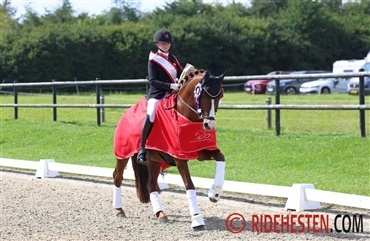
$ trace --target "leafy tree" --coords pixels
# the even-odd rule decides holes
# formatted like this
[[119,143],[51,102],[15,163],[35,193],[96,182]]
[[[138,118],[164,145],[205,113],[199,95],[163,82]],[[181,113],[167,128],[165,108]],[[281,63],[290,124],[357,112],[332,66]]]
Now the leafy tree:
[[249,9],[249,13],[254,16],[264,18],[272,17],[278,14],[280,10],[286,8],[288,4],[288,0],[252,0],[251,3],[251,8]]
[[272,45],[281,55],[280,59],[285,63],[281,67],[285,69],[331,69],[328,64],[329,60],[331,63],[331,54],[330,50],[336,50],[337,44],[332,44],[339,27],[337,27],[325,5],[319,2],[314,2],[310,0],[294,1],[296,0],[289,0],[288,7],[280,12],[276,19],[272,20],[271,29],[274,37],[274,41]]
[[342,0],[318,0],[321,2],[331,10],[336,12],[340,12],[342,5]]
[[163,8],[156,8],[153,12],[143,14],[138,11],[134,0],[115,0],[115,7],[101,14],[90,16],[86,13],[76,15],[69,1],[63,0],[61,7],[40,16],[29,7],[22,19],[14,19],[14,11],[9,0],[3,0],[0,5],[0,80],[34,81],[69,80],[76,78],[80,80],[137,78],[145,78],[148,54],[151,49],[155,49],[152,38],[155,31],[161,28],[167,28],[174,34],[174,43],[171,50],[178,56],[183,64],[190,62],[198,68],[208,69],[217,74],[227,71],[228,75],[264,74],[272,70],[329,69],[336,59],[361,58],[369,51],[370,41],[370,0],[364,0],[342,4],[337,0],[263,0],[253,0],[250,9],[235,1],[227,5],[218,3],[206,4],[199,0],[179,0],[168,3]]
[[26,12],[23,17],[23,26],[36,27],[42,25],[42,20],[39,16],[36,11],[31,8],[32,7],[27,6],[26,8]]
[[163,10],[159,9],[155,10],[153,14],[162,14],[167,13],[165,14],[180,15],[190,17],[201,13],[204,7],[202,0],[181,0],[177,1],[173,1],[172,3],[167,3]]
[[58,8],[56,9],[54,13],[49,11],[44,17],[46,21],[51,21],[51,22],[56,24],[61,23],[72,23],[75,19],[73,15],[74,13],[74,11],[70,2],[68,1],[70,0],[62,0],[62,5]]
[[370,10],[370,0],[363,0],[359,2],[349,2],[343,5],[343,9],[341,15],[336,16],[337,21],[341,24],[343,30],[348,37],[347,41],[344,46],[345,46],[343,53],[344,58],[362,58],[370,49]]
[[4,0],[0,5],[0,82],[7,81],[14,76],[12,76],[13,65],[14,59],[11,52],[12,44],[17,38],[19,27],[18,22],[14,19],[12,19],[16,11],[11,5],[10,1]]
[[117,15],[118,9],[119,11],[119,15],[121,19],[121,22],[126,21],[138,22],[140,14],[138,10],[137,11],[138,6],[138,2],[137,1],[123,0],[114,0],[114,1],[117,6],[117,8],[113,8],[110,10],[115,10]]
[[10,0],[3,0],[1,4],[0,2],[0,13],[10,18],[14,16],[16,12],[16,9],[15,8],[11,6],[11,4]]

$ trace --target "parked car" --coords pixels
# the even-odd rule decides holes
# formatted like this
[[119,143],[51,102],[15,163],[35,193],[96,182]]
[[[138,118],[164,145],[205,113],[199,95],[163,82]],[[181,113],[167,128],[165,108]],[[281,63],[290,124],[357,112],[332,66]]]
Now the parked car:
[[[244,88],[244,89],[246,93],[259,94],[264,94],[266,89],[267,84],[273,79],[271,78],[267,78],[269,79],[250,80],[245,83]],[[268,75],[288,74],[292,72],[293,71],[273,71],[267,74]]]
[[[290,78],[288,79],[281,79],[280,82],[280,93],[285,94],[298,94],[301,86],[304,83],[317,80],[319,78],[302,78],[298,79],[294,78]],[[293,75],[310,74],[329,73],[328,71],[320,70],[304,70],[300,71],[296,71],[291,73]],[[270,81],[272,82],[269,82],[266,88],[266,93],[269,94],[274,94],[276,90],[276,88],[275,81]]]
[[313,93],[320,94],[341,93],[346,93],[347,91],[347,86],[349,82],[349,78],[320,78],[319,80],[307,82],[302,84],[299,91],[303,94]]
[[[348,89],[347,87],[348,94],[357,95],[359,92],[359,77],[354,77],[352,78],[351,78],[348,84]],[[370,77],[364,77],[364,89],[365,95],[370,95]],[[370,62],[368,62],[362,67],[366,72],[370,72]]]

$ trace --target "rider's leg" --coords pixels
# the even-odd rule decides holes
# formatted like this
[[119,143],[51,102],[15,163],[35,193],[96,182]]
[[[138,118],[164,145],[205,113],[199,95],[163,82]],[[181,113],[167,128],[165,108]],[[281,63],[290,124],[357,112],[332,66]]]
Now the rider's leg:
[[146,141],[149,135],[152,128],[151,128],[153,124],[154,123],[150,122],[150,118],[149,115],[147,115],[143,125],[141,139],[140,145],[140,149],[138,154],[137,161],[140,164],[145,164],[147,163],[146,158],[146,152],[145,147]]
[[140,164],[147,164],[145,147],[146,141],[151,131],[155,118],[155,114],[156,108],[160,100],[154,99],[149,99],[147,105],[147,113],[146,118],[143,125],[141,138],[140,145],[140,149],[138,154],[137,161]]

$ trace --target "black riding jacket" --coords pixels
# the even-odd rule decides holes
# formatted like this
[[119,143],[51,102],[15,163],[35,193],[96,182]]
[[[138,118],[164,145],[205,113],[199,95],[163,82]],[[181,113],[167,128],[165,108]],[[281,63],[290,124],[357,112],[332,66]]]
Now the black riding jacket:
[[[165,68],[153,60],[149,59],[148,62],[148,78],[150,85],[146,98],[148,99],[153,98],[158,99],[162,99],[166,94],[171,92],[170,85],[172,83],[174,83],[171,77],[168,72],[163,69]],[[176,70],[176,78],[179,78],[182,72],[183,68],[175,56],[170,53],[166,57],[162,52],[161,56],[165,58],[173,65]]]

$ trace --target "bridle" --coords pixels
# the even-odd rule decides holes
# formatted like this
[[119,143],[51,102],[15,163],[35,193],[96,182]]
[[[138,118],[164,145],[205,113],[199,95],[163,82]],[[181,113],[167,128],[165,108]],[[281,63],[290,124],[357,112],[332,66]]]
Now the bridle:
[[203,92],[204,91],[211,99],[214,102],[215,99],[220,95],[222,91],[222,87],[221,86],[219,92],[215,95],[210,94],[204,87],[201,83],[199,83],[195,86],[194,91],[194,99],[196,103],[196,109],[195,109],[183,100],[179,94],[178,95],[177,97],[181,100],[180,101],[199,117],[199,119],[215,120],[215,118],[207,115],[207,116],[202,114],[202,110],[200,106],[200,99]]

